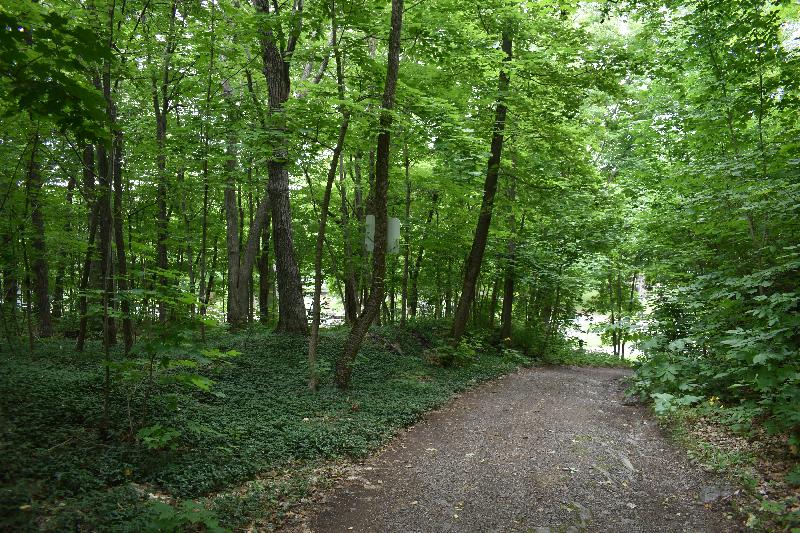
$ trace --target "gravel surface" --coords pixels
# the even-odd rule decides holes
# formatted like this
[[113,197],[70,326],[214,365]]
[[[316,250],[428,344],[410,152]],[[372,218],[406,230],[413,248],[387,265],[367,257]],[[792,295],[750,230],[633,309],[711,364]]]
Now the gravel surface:
[[667,439],[645,407],[623,405],[624,378],[630,371],[604,368],[542,367],[520,371],[471,390],[400,435],[383,450],[350,471],[330,493],[319,496],[301,515],[305,520],[290,527],[293,531],[338,532],[531,532],[612,531],[649,532],[674,531],[736,531],[737,521],[728,518],[726,497],[731,491],[724,483],[690,465],[685,455]]

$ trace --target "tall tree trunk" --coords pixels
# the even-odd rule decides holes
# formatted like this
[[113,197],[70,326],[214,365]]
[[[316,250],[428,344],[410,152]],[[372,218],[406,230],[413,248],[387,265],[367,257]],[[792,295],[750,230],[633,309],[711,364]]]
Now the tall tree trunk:
[[[509,74],[506,68],[501,68],[498,87],[498,99],[491,145],[491,153],[488,163],[482,203],[471,251],[465,269],[462,290],[456,310],[451,331],[454,346],[458,344],[466,328],[470,304],[474,297],[475,291],[475,286],[480,270],[489,232],[500,167],[507,110],[505,98],[509,85]],[[507,64],[512,58],[512,41],[509,33],[502,33],[502,49],[507,56],[503,59]]]
[[[549,348],[549,344],[552,336],[557,330],[559,317],[560,313],[561,285],[559,280],[556,289],[555,300],[551,309],[548,320],[546,324],[546,331],[542,351],[542,356],[546,356]],[[559,277],[561,272],[561,268],[559,268]]]
[[[269,91],[268,101],[276,142],[268,161],[268,191],[272,212],[273,240],[275,253],[279,299],[279,313],[277,330],[281,332],[306,334],[308,326],[303,296],[303,289],[294,246],[289,191],[289,177],[287,167],[288,148],[286,138],[286,123],[284,106],[288,99],[290,90],[290,62],[299,37],[302,6],[302,0],[295,0],[292,17],[297,22],[287,35],[283,34],[280,24],[265,24],[260,32],[263,68]],[[256,9],[265,15],[270,15],[270,5],[268,0],[253,0]],[[277,2],[270,18],[276,19],[280,15]]]
[[[630,292],[628,302],[628,315],[630,321],[633,316],[634,297],[635,291],[635,285],[637,276],[637,272],[634,271],[632,275],[630,287]],[[624,359],[625,355],[625,349],[626,343],[628,339],[627,333],[622,339],[621,348],[621,358]]]
[[[366,275],[364,266],[365,250],[363,244],[366,219],[366,210],[362,181],[362,170],[363,154],[362,150],[357,150],[354,157],[353,166],[353,181],[354,185],[353,204],[353,214],[356,218],[358,230],[355,237],[349,243],[356,243],[353,252],[348,256],[352,258],[351,265],[353,272],[355,298],[352,300],[354,309],[348,322],[352,324],[360,312],[362,303],[366,301],[366,290],[365,283]],[[346,213],[346,203],[343,203],[343,213]],[[342,202],[346,202],[346,198],[342,198]]]
[[261,246],[261,253],[258,261],[259,277],[259,321],[263,324],[268,324],[270,315],[271,295],[271,286],[272,282],[270,274],[270,256],[269,252],[270,246],[270,240],[271,218],[268,211],[266,221],[262,229]]
[[405,232],[404,230],[405,237],[403,245],[404,254],[403,259],[402,293],[401,298],[401,325],[405,327],[408,313],[408,293],[409,271],[410,249],[410,214],[411,196],[410,165],[407,142],[404,146],[405,193]]
[[612,338],[613,354],[616,358],[618,356],[617,339],[617,332],[616,328],[617,320],[615,319],[614,304],[614,292],[612,282],[613,277],[612,274],[609,274],[608,281],[609,296],[610,318],[610,322],[612,330]]
[[[201,242],[199,256],[199,284],[198,293],[199,307],[198,311],[201,317],[206,314],[206,293],[207,249],[208,233],[209,187],[209,147],[210,139],[208,122],[210,113],[212,84],[212,76],[214,69],[214,60],[216,55],[215,46],[216,42],[215,21],[215,2],[211,2],[210,27],[211,34],[210,38],[209,61],[205,100],[204,115],[205,120],[201,124],[201,133],[203,148],[203,158],[201,166],[203,181],[203,199],[201,229]],[[200,324],[201,339],[205,342],[205,321],[201,319]]]
[[446,278],[444,296],[444,317],[447,318],[451,317],[452,311],[453,282],[452,279],[452,261],[447,261]]
[[80,318],[76,342],[76,351],[82,351],[84,347],[88,324],[88,298],[87,291],[94,261],[96,236],[97,232],[100,203],[95,197],[95,166],[94,145],[87,145],[83,152],[83,179],[84,197],[92,200],[89,206],[88,221],[88,244],[84,259],[78,290],[79,294],[78,309]]
[[418,249],[414,263],[409,275],[411,283],[409,294],[409,313],[411,317],[415,317],[417,313],[419,292],[418,294],[418,281],[425,250],[425,242],[428,232],[430,226],[437,208],[439,192],[435,190],[432,195],[432,203],[427,216],[425,226],[423,227],[420,245]]
[[245,303],[242,298],[242,292],[239,286],[240,281],[241,225],[241,219],[237,199],[237,182],[236,177],[237,159],[235,125],[233,121],[236,114],[236,108],[232,100],[232,90],[226,80],[223,84],[223,92],[230,116],[228,124],[226,158],[226,178],[224,192],[224,210],[226,221],[227,279],[227,322],[235,329],[240,327],[245,323],[246,314]]
[[39,336],[44,337],[52,337],[52,324],[49,294],[49,269],[45,239],[44,218],[41,199],[43,184],[39,163],[37,159],[40,141],[38,124],[32,142],[31,154],[28,166],[27,179],[28,198],[30,203],[31,211],[32,234],[31,238],[33,251],[32,257],[33,285],[35,296],[35,310],[39,327]]
[[20,232],[16,232],[14,226],[17,222],[13,207],[9,211],[9,228],[3,232],[2,245],[0,249],[0,260],[2,260],[3,290],[3,317],[4,325],[11,326],[6,329],[9,340],[18,334],[17,314],[18,302],[19,298],[18,265],[17,251]]
[[370,325],[380,311],[380,307],[384,297],[384,280],[386,269],[386,254],[388,215],[387,211],[389,179],[390,133],[398,73],[403,6],[404,0],[392,0],[391,25],[389,40],[386,81],[384,89],[377,144],[375,175],[375,231],[371,291],[362,313],[352,327],[342,353],[336,362],[336,385],[341,389],[348,389],[352,370],[352,363],[359,350]]
[[488,326],[493,329],[494,326],[495,318],[498,298],[499,288],[499,278],[495,278],[492,284],[492,288],[488,318]]
[[[156,222],[157,232],[156,255],[156,266],[160,271],[158,277],[159,290],[166,292],[168,287],[168,280],[164,272],[168,269],[168,258],[167,249],[169,216],[167,207],[166,141],[168,122],[168,115],[171,104],[169,87],[171,78],[171,59],[176,47],[174,28],[177,14],[177,0],[172,1],[169,28],[164,51],[164,57],[159,80],[153,74],[152,83],[153,106],[156,122],[156,140],[157,152],[156,156],[157,178],[156,204],[157,208]],[[159,298],[158,305],[159,321],[166,321],[167,317],[166,294],[162,294]]]
[[[323,279],[322,268],[322,259],[326,228],[332,190],[341,156],[349,124],[350,112],[343,105],[340,110],[342,116],[342,120],[327,176],[326,185],[319,214],[319,225],[315,249],[314,270],[315,268],[314,289],[312,303],[312,322],[308,353],[309,373],[308,388],[313,391],[317,391],[319,380],[317,362],[317,353],[321,313],[321,292]],[[335,0],[331,0],[331,30],[336,67],[338,94],[340,100],[344,100],[344,83],[343,62],[336,38],[338,29],[337,24]]]
[[27,250],[27,239],[23,236],[22,241],[24,276],[25,313],[27,325],[28,341],[29,353],[33,354],[34,348],[34,332],[32,322],[32,300],[33,298],[31,288],[32,282],[30,272],[30,263]]
[[213,290],[213,284],[215,277],[217,263],[218,253],[217,239],[215,238],[213,246],[211,264],[208,276],[208,279],[205,285],[205,291],[201,301],[201,314],[204,315],[207,313],[208,304],[210,303],[211,294]]
[[[346,324],[353,324],[358,315],[360,306],[358,295],[358,283],[355,272],[354,263],[358,260],[360,265],[360,254],[354,254],[352,245],[345,179],[345,174],[340,166],[341,223],[342,227],[344,254],[344,267],[343,271],[344,283],[344,298],[345,318]],[[354,214],[358,217],[358,202],[356,197],[356,201],[354,201],[356,209]],[[356,189],[357,196],[359,188],[357,184]],[[361,174],[357,169],[355,174]],[[360,222],[360,218],[356,219]]]
[[[122,163],[123,135],[121,130],[116,128],[114,133],[113,148],[113,166],[114,210],[113,214],[114,224],[114,233],[117,261],[118,288],[121,295],[120,308],[122,315],[123,343],[126,355],[130,350],[133,344],[133,320],[131,314],[130,300],[126,293],[129,289],[125,245],[124,241],[122,207],[123,200],[122,177]],[[116,108],[113,113],[116,117]]]
[[98,213],[99,249],[101,274],[99,288],[102,292],[102,303],[104,311],[103,320],[103,333],[104,343],[116,344],[116,325],[114,319],[106,311],[114,291],[114,286],[112,273],[111,246],[113,234],[113,222],[111,202],[111,166],[106,145],[102,143],[96,146],[98,166],[99,190],[98,200],[99,208]]
[[[165,292],[167,285],[167,278],[164,274],[168,267],[167,251],[168,227],[166,171],[166,155],[165,151],[166,135],[166,108],[163,118],[157,111],[156,143],[158,148],[157,159],[158,180],[156,192],[156,203],[157,207],[156,222],[157,232],[156,255],[156,266],[160,270],[158,280],[160,289]],[[158,305],[158,313],[160,321],[165,321],[167,317],[167,311],[165,299],[166,295],[162,294],[159,298]],[[154,95],[154,106],[158,109],[158,98]]]
[[[317,351],[321,314],[321,291],[323,279],[322,270],[322,258],[327,220],[333,183],[336,177],[337,168],[349,124],[349,112],[345,110],[342,114],[342,120],[336,145],[335,145],[327,177],[326,185],[320,210],[320,217],[316,243],[314,264],[315,272],[314,291],[312,305],[312,322],[308,356],[310,375],[308,385],[311,390],[317,390],[319,380],[317,366]],[[337,50],[337,62],[339,64],[338,52]],[[341,67],[337,64],[337,71]]]
[[85,255],[79,287],[79,313],[80,317],[79,326],[76,342],[76,351],[80,352],[84,350],[88,323],[88,312],[87,291],[91,270],[92,260],[97,231],[100,203],[96,201],[91,211],[89,218],[88,245]]
[[[240,327],[246,323],[248,316],[248,308],[249,292],[253,269],[259,252],[259,244],[262,234],[262,230],[269,216],[270,204],[270,198],[265,195],[257,206],[242,253],[239,252],[238,216],[228,218],[228,274],[227,278],[228,296],[228,319],[232,327]],[[226,202],[231,201],[228,197],[228,190],[226,190]],[[235,232],[235,239],[231,238],[231,232]],[[235,203],[235,190],[232,194]],[[237,209],[233,209],[234,214]]]
[[[69,254],[65,251],[61,254],[57,273],[55,277],[54,284],[52,310],[52,316],[55,318],[61,318],[64,313],[64,281],[66,277],[67,263],[71,261]],[[74,191],[76,184],[75,176],[71,176],[68,181],[67,188],[66,197],[65,197],[68,210],[69,210],[65,219],[63,228],[65,235],[70,235],[72,230],[72,223],[71,225],[72,215],[71,210],[73,202]]]
[[508,193],[510,204],[509,216],[508,220],[509,224],[510,234],[509,240],[507,246],[507,256],[504,274],[503,293],[503,303],[501,313],[501,323],[500,338],[504,340],[507,339],[510,341],[512,333],[512,322],[513,304],[515,289],[516,236],[516,219],[513,211],[513,207],[516,200],[516,179],[514,173],[511,174]]

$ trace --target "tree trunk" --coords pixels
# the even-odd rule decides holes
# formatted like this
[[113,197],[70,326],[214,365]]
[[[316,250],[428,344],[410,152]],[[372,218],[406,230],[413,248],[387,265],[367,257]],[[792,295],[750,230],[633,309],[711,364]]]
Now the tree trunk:
[[614,294],[612,282],[612,274],[609,274],[608,281],[609,297],[610,317],[610,321],[612,332],[612,338],[613,354],[616,358],[618,356],[617,339],[616,323],[614,309]]
[[101,143],[96,146],[98,167],[99,189],[98,202],[99,206],[98,213],[98,220],[100,263],[100,278],[98,287],[102,292],[102,302],[104,311],[103,320],[103,333],[104,343],[116,344],[116,324],[113,318],[106,313],[108,306],[114,291],[111,254],[112,250],[113,224],[111,201],[111,165],[106,145]]
[[[328,213],[333,183],[336,177],[337,168],[349,124],[349,112],[345,110],[342,113],[342,121],[328,172],[326,185],[320,210],[320,217],[316,243],[314,264],[315,272],[314,290],[312,305],[312,322],[308,356],[310,374],[308,385],[309,389],[316,391],[318,386],[317,353],[321,313],[321,291],[323,279],[322,270],[322,259]],[[335,51],[337,63],[337,71],[341,70],[338,50]]]
[[516,200],[516,187],[515,174],[511,174],[508,194],[510,203],[509,222],[510,235],[507,247],[507,256],[504,275],[503,294],[503,303],[501,313],[501,324],[500,337],[501,339],[510,341],[512,333],[512,318],[515,287],[516,235],[516,219],[513,211],[513,207]]
[[[323,279],[322,268],[322,259],[328,213],[333,185],[349,125],[350,111],[343,107],[339,110],[343,116],[327,176],[326,184],[320,209],[314,263],[315,272],[312,308],[312,323],[308,354],[309,372],[308,386],[310,390],[317,391],[319,380],[317,364],[317,352],[321,313],[321,291]],[[344,75],[341,55],[336,38],[337,34],[337,25],[335,0],[331,0],[331,29],[336,68],[338,95],[340,100],[344,100]]]
[[224,210],[226,221],[227,279],[227,321],[234,330],[244,325],[246,314],[245,303],[242,298],[242,292],[239,287],[240,278],[241,226],[241,219],[237,199],[237,186],[236,179],[237,159],[235,125],[232,123],[236,114],[236,108],[232,101],[232,90],[226,80],[223,84],[223,92],[230,116],[228,126],[226,156],[226,178],[224,192]]
[[[340,167],[341,222],[343,238],[344,256],[344,268],[343,272],[344,282],[344,297],[345,319],[346,323],[353,324],[357,318],[360,306],[358,294],[358,283],[355,272],[354,263],[357,257],[360,263],[360,254],[353,254],[345,181],[344,182],[345,174]],[[355,213],[358,217],[358,202],[356,202],[356,209]],[[358,184],[356,187],[356,194],[358,194]],[[360,174],[357,170],[355,174]]]
[[270,256],[269,252],[270,244],[270,234],[271,218],[268,211],[267,216],[262,232],[261,242],[262,246],[258,264],[259,272],[259,321],[263,324],[268,324],[269,321],[270,309],[271,286],[272,282],[270,275]]
[[33,140],[27,175],[27,189],[31,210],[32,237],[31,237],[33,252],[32,256],[33,286],[35,297],[35,310],[39,327],[39,336],[44,337],[52,336],[52,325],[49,295],[49,269],[45,239],[44,218],[41,199],[43,181],[40,171],[40,166],[37,160],[40,139],[37,125]]
[[[289,178],[286,162],[288,151],[286,139],[286,123],[284,106],[288,99],[290,88],[290,61],[299,37],[302,5],[302,0],[294,0],[293,17],[298,26],[291,28],[289,35],[284,35],[279,24],[265,25],[260,32],[263,68],[269,91],[268,103],[276,141],[268,161],[268,191],[272,212],[273,237],[279,297],[279,311],[277,331],[304,334],[309,331],[303,297],[303,288],[294,248],[289,191]],[[270,13],[269,0],[254,0],[255,9],[266,15]],[[278,6],[276,2],[274,15],[279,16]]]
[[[52,316],[55,318],[61,318],[64,313],[64,282],[66,275],[67,264],[70,260],[69,254],[65,252],[61,254],[57,273],[55,279],[54,284],[52,310]],[[68,181],[66,196],[66,202],[68,210],[67,216],[64,223],[63,229],[66,235],[71,235],[72,227],[71,221],[72,217],[71,209],[73,202],[74,191],[76,184],[76,179],[72,175]]]
[[[491,145],[491,153],[488,163],[482,203],[471,251],[466,265],[461,295],[456,310],[451,331],[452,341],[454,345],[458,344],[466,328],[470,304],[474,297],[475,291],[475,286],[480,270],[489,232],[501,161],[505,124],[507,109],[504,99],[509,86],[509,75],[506,69],[502,68],[499,76],[498,93],[498,99]],[[502,48],[506,55],[504,59],[506,63],[512,60],[512,41],[509,33],[502,33]]]
[[[546,355],[549,348],[549,343],[552,336],[557,330],[557,326],[560,312],[559,310],[561,293],[561,286],[559,282],[556,288],[555,299],[553,306],[552,306],[546,326],[546,331],[542,351],[542,356]],[[559,276],[561,272],[561,268],[559,268]]]
[[371,291],[362,313],[352,327],[342,353],[336,362],[336,385],[341,389],[348,389],[352,370],[352,363],[359,350],[370,325],[380,311],[380,307],[384,297],[384,280],[386,269],[386,253],[388,216],[387,209],[389,180],[390,132],[398,73],[403,6],[404,0],[392,0],[391,23],[388,52],[387,72],[379,124],[375,172],[375,199],[374,203],[375,229]]
[[[78,309],[80,318],[76,342],[76,351],[82,351],[84,347],[88,324],[88,298],[87,291],[92,270],[95,243],[98,223],[99,209],[99,202],[95,198],[90,207],[88,217],[88,243],[78,288],[79,296]],[[84,195],[87,199],[94,197],[95,179],[95,165],[94,148],[91,144],[84,147],[83,158],[83,179]]]
[[113,166],[114,210],[113,214],[114,222],[114,232],[117,260],[118,288],[121,295],[120,307],[122,315],[123,342],[126,355],[130,350],[133,344],[133,324],[129,299],[126,293],[129,287],[128,282],[127,265],[123,229],[122,204],[123,200],[122,179],[122,160],[123,138],[122,131],[118,129],[114,133],[113,150]]
[[438,204],[438,191],[434,191],[432,195],[432,204],[428,212],[425,225],[422,232],[421,241],[413,266],[409,275],[411,281],[411,285],[409,293],[409,312],[411,317],[415,317],[417,313],[418,301],[418,279],[420,274],[422,261],[424,256],[425,246],[425,240]]
[[499,289],[499,278],[495,278],[495,279],[492,283],[492,288],[488,318],[488,325],[491,329],[494,327],[495,317],[497,305]]
[[408,312],[408,293],[409,271],[410,249],[410,217],[411,195],[411,184],[409,170],[410,166],[407,142],[404,147],[405,192],[405,229],[404,233],[405,237],[403,245],[403,275],[402,279],[401,312],[401,326],[405,326]]
[[88,235],[88,244],[85,256],[79,287],[79,313],[80,317],[79,328],[76,341],[76,351],[80,352],[84,350],[88,323],[88,314],[87,290],[90,275],[99,215],[100,202],[95,202],[89,217],[90,221]]
[[[158,277],[158,283],[161,291],[166,291],[168,282],[165,273],[168,267],[167,249],[168,231],[166,157],[167,114],[169,107],[169,102],[165,96],[163,103],[163,108],[154,84],[153,97],[154,108],[156,115],[157,177],[156,200],[157,211],[156,216],[157,237],[156,248],[156,266],[160,271]],[[162,293],[158,299],[158,312],[159,318],[162,322],[167,320],[166,294]],[[165,66],[165,80],[169,72]]]
[[156,255],[156,266],[160,271],[158,277],[159,290],[163,291],[158,300],[158,310],[159,320],[163,322],[167,320],[166,292],[168,288],[168,280],[165,273],[168,268],[168,258],[167,249],[169,216],[167,208],[166,138],[168,123],[168,115],[171,103],[169,87],[171,78],[171,59],[176,47],[174,29],[177,13],[177,0],[173,0],[170,12],[169,28],[164,49],[164,57],[161,69],[161,79],[157,80],[154,73],[152,80],[152,89],[153,105],[156,122],[156,155],[157,179],[156,204],[157,208],[156,221],[157,232]]

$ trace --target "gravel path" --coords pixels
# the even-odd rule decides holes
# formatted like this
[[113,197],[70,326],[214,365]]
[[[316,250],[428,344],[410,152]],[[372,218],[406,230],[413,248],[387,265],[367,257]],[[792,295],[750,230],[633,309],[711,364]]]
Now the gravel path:
[[668,441],[644,407],[622,405],[625,370],[563,367],[544,367],[524,370],[475,388],[400,435],[383,450],[359,466],[330,493],[316,499],[296,531],[335,532],[532,532],[611,531],[640,532],[683,531],[736,531],[736,522],[726,516],[725,485],[690,465],[685,456]]

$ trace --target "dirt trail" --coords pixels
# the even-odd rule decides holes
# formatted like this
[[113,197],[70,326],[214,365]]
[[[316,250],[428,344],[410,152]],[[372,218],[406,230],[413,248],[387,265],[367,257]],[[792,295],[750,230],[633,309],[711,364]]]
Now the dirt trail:
[[690,465],[684,454],[671,444],[644,407],[623,405],[625,370],[560,367],[526,369],[474,389],[409,429],[311,506],[304,523],[291,529],[324,533],[347,532],[542,532],[597,531],[653,532],[670,531],[726,532],[737,530],[736,521],[726,517],[725,484]]

